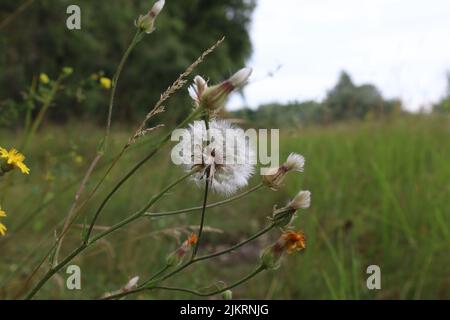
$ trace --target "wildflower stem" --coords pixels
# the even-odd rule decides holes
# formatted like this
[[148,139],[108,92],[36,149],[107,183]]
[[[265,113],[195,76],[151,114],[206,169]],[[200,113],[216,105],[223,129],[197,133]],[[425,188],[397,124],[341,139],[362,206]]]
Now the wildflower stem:
[[[239,194],[224,200],[212,203],[206,205],[206,208],[211,208],[223,205],[239,199],[263,187],[262,183],[259,184]],[[144,216],[151,218],[161,217],[175,215],[183,213],[193,212],[194,211],[200,210],[204,207],[202,206],[196,206],[198,207],[194,207],[176,210],[172,211],[152,213],[150,212],[145,213]]]
[[257,275],[266,269],[261,265],[253,271],[244,277],[230,285],[221,289],[206,293],[186,288],[173,287],[163,286],[158,286],[140,287],[130,291],[121,293],[115,295],[109,296],[106,299],[108,300],[121,298],[131,294],[138,293],[147,290],[158,290],[156,289],[164,290],[177,291],[184,292],[204,297],[216,295],[236,287],[243,283],[248,281]]
[[191,259],[194,259],[198,251],[199,245],[200,243],[203,230],[205,217],[206,210],[206,206],[208,194],[209,186],[209,173],[205,178],[205,189],[203,202],[201,216],[200,224],[198,234],[198,240],[195,245],[193,250]]
[[159,193],[151,198],[151,200],[141,209],[127,218],[116,224],[107,230],[100,233],[92,238],[88,243],[89,245],[95,242],[109,234],[129,223],[139,218],[155,203],[163,196],[172,188],[186,179],[196,171],[191,171],[184,175],[173,182],[166,187]]
[[112,114],[116,93],[117,84],[124,66],[129,56],[134,48],[141,39],[142,31],[138,30],[135,34],[131,42],[121,59],[121,60],[113,77],[110,97],[108,109],[108,114],[105,135],[101,143],[100,149],[98,150],[96,155],[89,166],[77,191],[73,202],[68,213],[62,230],[56,241],[57,245],[53,261],[53,264],[57,264],[59,253],[66,233],[74,221],[73,217],[76,216],[76,208],[79,200],[85,188],[86,184],[90,178],[96,167],[106,150],[110,133]]
[[125,52],[121,60],[113,77],[112,81],[112,85],[110,99],[109,103],[107,121],[106,130],[104,138],[104,143],[103,147],[101,151],[103,153],[106,149],[110,133],[112,118],[112,114],[115,98],[118,81],[124,66],[129,56],[134,48],[139,42],[142,38],[142,31],[138,29],[135,34],[131,43]]
[[79,254],[96,242],[102,238],[137,219],[143,215],[149,207],[150,207],[162,197],[169,190],[187,178],[195,172],[191,171],[176,180],[163,189],[160,193],[156,195],[140,210],[129,217],[116,224],[107,230],[98,234],[89,241],[85,241],[76,249],[69,255],[64,259],[56,265],[50,269],[26,297],[27,300],[32,298],[49,279],[57,272],[61,269],[74,258]]
[[244,241],[240,242],[233,246],[224,250],[198,257],[192,259],[186,263],[165,276],[159,279],[155,280],[155,278],[151,278],[151,279],[144,282],[140,287],[145,287],[153,283],[158,283],[163,281],[171,277],[180,272],[189,266],[196,263],[201,261],[210,259],[221,255],[229,253],[235,250],[256,239],[273,229],[277,225],[274,223],[272,223],[267,226],[256,233]]
[[[97,210],[91,222],[87,233],[84,239],[85,242],[89,241],[91,235],[96,222],[100,214],[107,203],[112,197],[129,178],[144,164],[155,155],[164,144],[169,141],[171,136],[171,132],[169,132],[155,147],[149,154],[132,168],[116,185],[105,198]],[[183,122],[179,124],[177,128],[183,127],[192,120],[196,118],[200,111],[195,111],[190,114]]]
[[149,288],[150,290],[154,289],[158,289],[176,291],[184,292],[193,294],[195,295],[204,297],[211,296],[222,293],[226,291],[234,288],[251,279],[261,272],[266,269],[261,265],[260,265],[252,272],[246,276],[230,285],[221,289],[214,291],[206,293],[205,293],[190,289],[174,287],[161,286],[157,286]]

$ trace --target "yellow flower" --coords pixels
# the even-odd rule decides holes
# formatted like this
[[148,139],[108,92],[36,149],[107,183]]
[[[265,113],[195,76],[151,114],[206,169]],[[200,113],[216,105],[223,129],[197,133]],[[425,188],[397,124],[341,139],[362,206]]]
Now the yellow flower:
[[29,174],[30,170],[29,169],[23,162],[25,160],[25,156],[24,155],[20,153],[15,149],[14,148],[9,151],[5,149],[0,147],[0,158],[6,159],[5,160],[6,166],[2,164],[2,170],[6,172],[11,170],[15,167],[21,170],[21,172],[25,174]]
[[[0,235],[4,236],[7,230],[6,226],[4,224],[0,223]],[[0,217],[6,217],[6,212],[4,211],[0,208]]]
[[112,83],[111,79],[110,79],[106,77],[101,77],[100,80],[100,85],[105,89],[110,89],[112,84]]
[[46,84],[47,84],[51,81],[50,80],[47,74],[45,73],[41,73],[39,78],[41,83]]
[[81,165],[82,164],[84,160],[82,156],[80,155],[76,155],[74,158],[74,162],[78,165]]
[[4,236],[5,235],[7,230],[6,226],[1,223],[0,224],[0,235]]

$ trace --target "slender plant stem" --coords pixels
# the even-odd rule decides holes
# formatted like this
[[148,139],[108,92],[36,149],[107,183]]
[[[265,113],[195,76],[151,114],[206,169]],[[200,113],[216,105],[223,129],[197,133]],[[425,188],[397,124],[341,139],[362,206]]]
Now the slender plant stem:
[[125,292],[110,296],[104,299],[110,300],[115,299],[119,299],[131,294],[137,293],[148,290],[156,290],[158,289],[163,290],[178,291],[193,294],[199,296],[205,297],[214,295],[219,294],[226,291],[236,287],[245,282],[251,279],[261,272],[266,269],[261,265],[253,271],[244,277],[230,285],[221,289],[207,293],[203,293],[195,290],[184,288],[173,287],[163,286],[155,286],[141,287]]
[[208,196],[208,192],[210,183],[209,178],[209,173],[205,178],[205,189],[203,202],[201,216],[200,224],[197,237],[198,237],[197,241],[193,249],[192,256],[191,260],[192,259],[194,259],[198,251],[204,226],[205,217],[206,209],[206,205]]
[[249,280],[254,277],[265,269],[262,265],[260,265],[252,272],[246,276],[230,285],[221,289],[207,293],[204,293],[190,289],[173,287],[161,286],[157,286],[149,288],[147,288],[151,290],[156,289],[160,289],[185,292],[204,297],[211,296],[222,293],[228,290],[232,289]]
[[74,258],[101,238],[105,237],[111,233],[135,220],[142,216],[150,206],[151,206],[163,196],[169,190],[176,185],[183,181],[194,173],[189,171],[189,173],[181,177],[172,183],[162,190],[159,194],[154,196],[143,208],[129,217],[116,224],[107,230],[100,233],[87,242],[84,241],[80,246],[64,259],[56,265],[50,269],[26,297],[26,299],[31,299],[53,275],[61,269]]
[[84,250],[87,246],[87,245],[83,243],[64,259],[56,266],[50,269],[46,274],[30,292],[25,298],[27,300],[32,299],[34,296],[50,278],[75,257]]
[[138,28],[130,44],[123,55],[112,80],[112,87],[109,101],[108,112],[105,136],[104,137],[99,150],[89,166],[81,183],[77,191],[73,202],[66,217],[63,228],[56,241],[57,245],[53,261],[53,264],[57,264],[59,254],[65,235],[75,220],[76,216],[76,208],[80,198],[85,188],[87,183],[107,148],[111,125],[113,108],[116,95],[117,84],[125,64],[132,51],[141,39],[142,31]]
[[272,223],[263,229],[259,231],[249,238],[231,247],[218,252],[198,257],[195,258],[193,262],[198,262],[204,260],[210,259],[233,251],[241,247],[259,237],[273,229],[276,225]]
[[[158,283],[163,281],[171,277],[180,272],[191,265],[201,261],[213,258],[233,251],[258,238],[259,237],[273,229],[277,225],[271,222],[271,224],[262,229],[247,239],[231,247],[218,252],[202,256],[189,260],[188,262],[159,279],[155,280],[155,278],[145,281],[139,288],[145,287],[153,283]],[[133,293],[131,290],[129,293]]]
[[[143,165],[156,154],[159,150],[166,142],[170,140],[171,132],[165,136],[147,156],[133,167],[119,182],[108,194],[102,202],[95,214],[91,222],[87,233],[84,240],[85,242],[89,241],[91,235],[96,222],[101,212],[112,197],[129,178]],[[193,112],[181,123],[176,127],[179,128],[183,127],[197,117],[201,110]]]
[[[206,208],[211,208],[223,205],[239,199],[263,187],[262,183],[259,184],[239,194],[234,196],[227,199],[212,203],[206,205]],[[150,218],[152,218],[161,217],[175,215],[201,210],[204,206],[196,206],[198,207],[194,207],[176,210],[172,211],[160,212],[155,213],[147,212],[143,215]]]

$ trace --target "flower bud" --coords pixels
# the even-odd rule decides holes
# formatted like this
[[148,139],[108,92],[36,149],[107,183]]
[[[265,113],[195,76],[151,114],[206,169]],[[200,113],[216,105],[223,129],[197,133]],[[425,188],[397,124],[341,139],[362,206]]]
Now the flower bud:
[[50,80],[49,76],[45,73],[41,73],[39,77],[40,82],[44,84],[48,84],[50,81]]
[[154,25],[156,18],[162,10],[164,6],[165,2],[165,0],[160,0],[155,3],[150,11],[145,15],[140,15],[136,21],[135,22],[135,26],[143,31],[148,34],[152,33],[155,29]]
[[123,288],[122,290],[125,292],[129,291],[136,287],[137,284],[139,280],[139,276],[136,276],[129,280],[129,281]]
[[111,88],[112,84],[112,80],[106,77],[101,77],[99,81],[102,88],[103,87],[105,89],[109,90]]
[[182,244],[178,249],[167,256],[166,261],[167,266],[171,267],[179,265],[183,260],[183,259],[188,251],[189,252],[193,246],[197,243],[198,239],[197,235],[193,234],[191,234]]
[[305,209],[310,207],[311,199],[311,192],[309,191],[305,191],[301,190],[295,197],[292,201],[288,203],[287,207],[294,209],[292,210]]
[[68,76],[72,74],[73,72],[73,68],[71,67],[64,67],[62,70],[64,74],[64,75]]
[[245,85],[252,72],[252,68],[243,68],[237,72],[227,80],[219,84],[209,87],[204,79],[199,76],[195,77],[193,85],[189,89],[190,94],[195,103],[196,107],[203,106],[206,110],[213,111],[218,110],[224,107],[228,97],[231,92]]
[[222,298],[225,300],[232,300],[232,292],[231,290],[227,290],[222,293]]
[[304,164],[305,160],[303,156],[299,155],[300,154],[291,153],[288,157],[286,161],[282,166],[268,169],[266,173],[262,176],[262,180],[263,184],[264,184],[270,188],[275,191],[280,189],[284,180],[285,175],[290,171],[294,171],[303,172],[304,168]]

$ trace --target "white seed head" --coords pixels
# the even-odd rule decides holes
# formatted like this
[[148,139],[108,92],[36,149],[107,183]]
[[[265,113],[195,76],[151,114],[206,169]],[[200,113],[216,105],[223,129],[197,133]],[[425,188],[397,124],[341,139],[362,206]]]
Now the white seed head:
[[287,171],[296,171],[303,172],[304,170],[304,168],[305,158],[301,155],[295,153],[291,153],[288,157],[284,165],[285,166]]
[[309,191],[300,191],[290,203],[289,201],[288,207],[289,207],[295,210],[309,208],[311,203],[311,192]]
[[[214,191],[222,194],[229,195],[248,184],[248,181],[254,171],[255,159],[255,152],[253,147],[249,142],[243,130],[232,125],[228,121],[222,120],[215,120],[208,123],[210,130],[207,132],[204,121],[195,121],[189,128],[190,139],[184,139],[180,143],[182,147],[187,153],[179,163],[183,163],[186,171],[191,171],[194,167],[199,171],[192,176],[193,181],[200,187],[204,186],[206,177],[206,172],[209,172],[210,188]],[[209,144],[205,141],[209,140],[205,137],[210,137]],[[185,159],[191,159],[186,164]]]
[[252,69],[250,68],[243,68],[235,73],[234,75],[230,77],[228,81],[231,83],[234,88],[238,88],[241,87],[246,84],[249,78],[252,73]]

